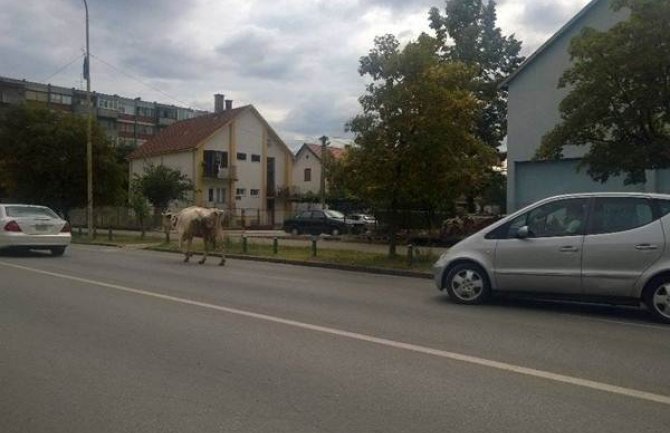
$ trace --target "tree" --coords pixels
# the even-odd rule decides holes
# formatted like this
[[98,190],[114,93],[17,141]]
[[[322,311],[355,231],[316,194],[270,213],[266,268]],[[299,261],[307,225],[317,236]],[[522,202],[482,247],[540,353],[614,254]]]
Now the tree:
[[612,4],[615,11],[627,6],[631,11],[630,18],[617,24],[604,33],[587,27],[571,41],[569,51],[573,64],[560,79],[559,88],[570,88],[570,93],[560,102],[561,122],[545,136],[536,156],[543,159],[557,159],[562,157],[566,145],[589,146],[581,165],[588,166],[588,173],[596,181],[605,182],[612,176],[625,174],[625,184],[646,182],[645,169],[670,168],[670,31],[670,3],[666,0],[617,0]]
[[[17,201],[47,205],[62,212],[66,217],[72,208],[85,206],[87,201],[86,158],[86,119],[66,113],[60,113],[43,108],[21,105],[9,107],[0,114],[0,184],[8,196]],[[122,202],[124,197],[123,183],[126,175],[121,165],[116,162],[114,151],[100,128],[94,125],[92,136],[94,163],[94,204],[99,205],[114,205]]]
[[133,182],[129,196],[129,204],[135,215],[140,225],[141,235],[141,239],[145,239],[146,225],[146,220],[150,213],[150,208],[148,200],[139,189],[139,182]]
[[520,56],[521,43],[513,36],[503,36],[500,28],[496,26],[496,2],[492,0],[446,0],[444,16],[436,7],[431,8],[429,15],[430,26],[436,33],[436,37],[439,44],[438,51],[443,60],[450,62],[461,62],[475,69],[476,79],[472,81],[471,88],[481,103],[481,108],[476,117],[476,132],[479,138],[493,147],[498,147],[502,139],[506,136],[507,98],[507,91],[498,87],[523,61],[524,57]]
[[424,34],[401,50],[398,42],[393,35],[376,37],[374,49],[360,60],[359,74],[372,78],[365,94],[359,98],[363,112],[348,122],[347,129],[355,133],[355,143],[345,157],[352,188],[360,198],[389,211],[390,255],[395,255],[398,224],[398,210],[402,207],[419,207],[435,209],[449,204],[466,189],[467,174],[493,164],[493,151],[473,134],[478,108],[477,101],[469,90],[474,74],[472,69],[459,62],[443,63],[436,54],[437,40]]
[[164,211],[168,208],[169,202],[175,200],[184,200],[188,192],[194,191],[193,184],[189,178],[178,170],[161,165],[157,165],[150,164],[145,167],[143,175],[139,175],[135,174],[133,181],[133,190],[147,198],[156,209],[157,214]]

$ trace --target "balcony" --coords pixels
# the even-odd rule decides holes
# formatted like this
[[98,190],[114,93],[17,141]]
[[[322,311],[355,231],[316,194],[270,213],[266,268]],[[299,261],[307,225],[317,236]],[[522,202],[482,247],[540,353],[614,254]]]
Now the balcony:
[[237,166],[233,165],[228,167],[222,167],[214,166],[210,167],[204,166],[203,177],[211,179],[228,180],[238,180],[237,171]]

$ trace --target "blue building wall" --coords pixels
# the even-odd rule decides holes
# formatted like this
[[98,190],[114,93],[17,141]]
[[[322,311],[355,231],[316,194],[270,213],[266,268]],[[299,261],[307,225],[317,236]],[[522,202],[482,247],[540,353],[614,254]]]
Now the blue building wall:
[[[670,170],[647,171],[647,182],[642,184],[624,185],[624,177],[612,177],[606,183],[594,182],[586,171],[586,167],[578,169],[580,159],[565,159],[556,161],[527,161],[515,163],[514,209],[507,209],[513,211],[544,198],[561,194],[584,192],[651,192],[670,193]],[[508,182],[513,180],[508,178]]]

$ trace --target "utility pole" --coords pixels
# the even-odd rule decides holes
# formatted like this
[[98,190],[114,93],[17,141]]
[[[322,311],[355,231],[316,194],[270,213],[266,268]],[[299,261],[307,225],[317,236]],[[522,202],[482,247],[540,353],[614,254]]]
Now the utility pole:
[[91,98],[90,62],[89,33],[89,16],[87,2],[83,0],[85,6],[86,16],[86,56],[84,74],[87,81],[87,106],[88,110],[87,129],[86,159],[87,175],[87,235],[89,239],[93,239],[93,229],[94,225],[93,216],[93,179],[92,146],[92,118],[93,110]]
[[327,155],[327,145],[328,137],[324,135],[324,136],[320,137],[321,145],[321,162],[320,185],[321,209],[325,209],[325,177],[326,171],[325,167]]

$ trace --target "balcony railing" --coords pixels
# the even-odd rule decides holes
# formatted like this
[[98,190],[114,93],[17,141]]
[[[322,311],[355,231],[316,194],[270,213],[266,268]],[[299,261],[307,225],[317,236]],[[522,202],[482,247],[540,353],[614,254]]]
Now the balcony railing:
[[233,165],[228,167],[220,167],[216,166],[210,167],[205,166],[203,176],[208,178],[226,180],[238,180],[237,171],[237,165]]

